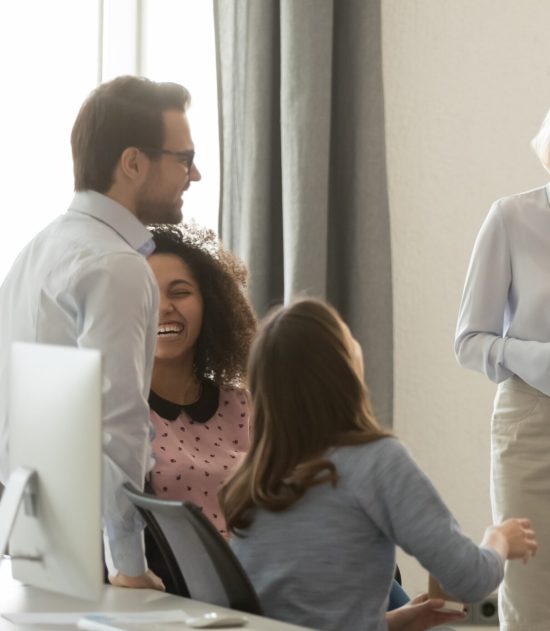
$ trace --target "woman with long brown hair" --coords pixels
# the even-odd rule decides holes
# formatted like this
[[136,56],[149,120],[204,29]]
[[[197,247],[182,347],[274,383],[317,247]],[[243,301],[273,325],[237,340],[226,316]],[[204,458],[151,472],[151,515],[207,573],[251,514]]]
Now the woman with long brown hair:
[[528,558],[537,548],[528,520],[511,519],[487,529],[480,547],[464,536],[438,494],[398,440],[377,425],[363,380],[361,349],[335,310],[318,300],[304,299],[274,311],[265,321],[251,351],[248,373],[253,403],[253,434],[251,447],[241,466],[222,490],[220,497],[228,527],[235,535],[230,543],[257,589],[266,615],[317,629],[386,629],[385,613],[395,562],[395,544],[418,558],[450,594],[467,603],[479,600],[496,588],[502,579],[504,559]]

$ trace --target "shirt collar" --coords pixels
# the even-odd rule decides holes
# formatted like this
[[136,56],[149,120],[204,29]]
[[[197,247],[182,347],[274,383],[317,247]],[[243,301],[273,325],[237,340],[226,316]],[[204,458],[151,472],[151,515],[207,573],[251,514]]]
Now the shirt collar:
[[220,394],[220,389],[215,383],[207,379],[201,381],[202,388],[200,398],[192,404],[184,405],[177,404],[161,397],[151,390],[149,396],[149,406],[158,414],[163,418],[169,421],[175,421],[183,411],[188,415],[191,421],[201,423],[206,423],[213,417],[219,406]]
[[135,250],[147,257],[154,251],[155,245],[151,234],[141,222],[125,207],[108,197],[95,191],[77,192],[69,208],[69,212],[76,212],[87,215],[108,225]]

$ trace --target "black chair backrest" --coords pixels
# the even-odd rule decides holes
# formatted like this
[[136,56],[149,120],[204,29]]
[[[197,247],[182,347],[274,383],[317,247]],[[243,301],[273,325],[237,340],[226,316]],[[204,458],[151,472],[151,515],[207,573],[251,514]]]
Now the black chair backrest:
[[170,569],[171,575],[176,585],[181,585],[181,593],[185,594],[187,590],[193,599],[253,614],[261,615],[262,611],[257,595],[248,577],[227,543],[198,507],[190,502],[161,499],[138,491],[127,483],[124,487],[125,493],[141,513]]

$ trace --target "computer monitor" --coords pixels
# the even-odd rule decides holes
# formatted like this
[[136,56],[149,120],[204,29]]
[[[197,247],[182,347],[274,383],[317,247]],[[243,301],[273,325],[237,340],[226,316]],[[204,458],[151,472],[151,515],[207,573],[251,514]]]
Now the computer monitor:
[[11,350],[8,398],[10,431],[9,446],[10,475],[0,503],[0,554],[4,552],[8,537],[13,577],[29,585],[85,599],[98,600],[102,592],[103,574],[101,532],[101,447],[102,443],[101,390],[101,354],[96,350],[26,343],[14,343]]

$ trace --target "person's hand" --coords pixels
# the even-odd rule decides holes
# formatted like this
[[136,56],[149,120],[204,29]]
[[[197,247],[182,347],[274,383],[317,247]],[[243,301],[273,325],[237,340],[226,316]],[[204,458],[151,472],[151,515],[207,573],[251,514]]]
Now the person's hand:
[[109,576],[109,581],[112,585],[120,587],[153,589],[161,591],[165,591],[165,587],[163,581],[155,574],[151,570],[147,570],[147,572],[141,575],[133,577],[125,575],[119,572],[116,576]]
[[525,564],[530,557],[535,555],[538,547],[536,536],[529,520],[524,518],[510,518],[501,523],[488,528],[486,531],[482,545],[486,545],[495,549],[499,552],[504,559],[523,559]]
[[440,612],[435,610],[444,606],[444,601],[441,599],[429,599],[428,594],[425,593],[418,596],[405,605],[401,607],[386,613],[385,615],[388,626],[388,631],[423,631],[432,627],[464,619],[466,612]]

